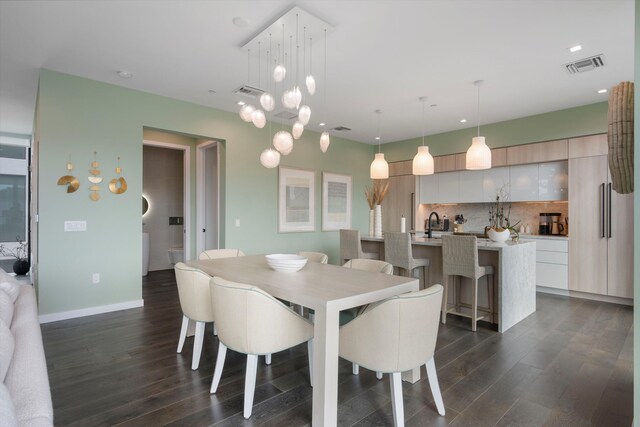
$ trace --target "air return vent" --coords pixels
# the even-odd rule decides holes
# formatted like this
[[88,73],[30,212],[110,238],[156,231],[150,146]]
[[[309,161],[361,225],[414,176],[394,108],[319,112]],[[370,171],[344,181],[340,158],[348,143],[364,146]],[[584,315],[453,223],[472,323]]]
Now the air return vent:
[[603,53],[595,56],[583,59],[570,63],[564,65],[567,71],[571,74],[581,73],[593,70],[594,69],[602,67],[605,65]]
[[352,131],[351,130],[353,129],[343,126],[338,126],[331,129],[332,130],[342,132]]
[[298,117],[297,114],[289,112],[290,111],[282,111],[273,115],[276,117],[281,118],[287,120],[291,120]]
[[233,93],[234,93],[257,98],[261,96],[264,92],[262,89],[256,88],[248,85],[244,85],[234,90]]

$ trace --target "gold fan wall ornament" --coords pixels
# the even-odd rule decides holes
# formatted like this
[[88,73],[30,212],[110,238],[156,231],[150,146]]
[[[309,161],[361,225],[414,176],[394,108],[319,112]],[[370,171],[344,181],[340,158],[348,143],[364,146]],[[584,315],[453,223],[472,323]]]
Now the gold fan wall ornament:
[[98,184],[102,182],[103,178],[99,176],[101,172],[99,169],[99,164],[96,159],[97,152],[94,152],[94,160],[91,164],[91,169],[89,171],[92,176],[88,177],[89,182],[94,184],[89,187],[90,192],[90,199],[93,201],[98,201],[100,198],[99,192],[100,188]]
[[66,166],[68,174],[61,177],[57,180],[57,185],[67,185],[67,193],[72,193],[78,190],[80,184],[77,178],[71,175],[70,174],[73,168],[73,163],[72,165],[71,160],[69,157],[69,161]]
[[118,165],[115,170],[119,177],[112,179],[109,183],[109,188],[112,193],[117,194],[123,194],[127,189],[127,183],[125,179],[121,176],[122,170],[120,166],[120,157],[118,157]]

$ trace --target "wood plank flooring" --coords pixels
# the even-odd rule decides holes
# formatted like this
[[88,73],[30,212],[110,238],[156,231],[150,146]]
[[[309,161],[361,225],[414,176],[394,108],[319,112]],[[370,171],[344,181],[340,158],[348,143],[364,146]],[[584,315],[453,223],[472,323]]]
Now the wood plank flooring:
[[[208,325],[203,354],[198,371],[190,370],[193,339],[188,337],[182,354],[176,354],[181,315],[173,270],[152,272],[142,281],[145,307],[41,325],[53,398],[55,423],[60,426],[210,426],[304,426],[310,424],[312,390],[309,385],[306,344],[274,355],[271,367],[259,362],[253,414],[249,421],[242,418],[245,356],[229,350],[217,395],[209,394],[218,342]],[[633,395],[632,335],[633,309],[629,307],[538,293],[538,311],[502,335],[481,323],[476,334],[470,331],[468,320],[449,315],[447,325],[440,326],[435,359],[447,414],[441,418],[436,412],[423,367],[422,380],[414,384],[403,383],[406,426],[631,426]],[[393,425],[392,410],[388,378],[378,381],[372,372],[362,369],[359,376],[352,376],[349,362],[340,360],[338,425],[345,426],[372,426]]]

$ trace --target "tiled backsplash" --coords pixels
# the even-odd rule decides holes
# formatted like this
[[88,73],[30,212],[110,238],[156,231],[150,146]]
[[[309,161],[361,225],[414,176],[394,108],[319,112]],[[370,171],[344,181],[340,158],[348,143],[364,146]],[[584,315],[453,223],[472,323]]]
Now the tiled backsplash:
[[[441,218],[445,215],[451,220],[451,231],[453,228],[453,221],[456,214],[463,214],[467,221],[464,225],[465,231],[483,231],[485,226],[489,224],[489,213],[492,203],[464,203],[462,204],[423,204],[419,205],[418,214],[416,220],[416,230],[423,230],[425,220],[431,211],[436,211]],[[513,202],[511,205],[511,215],[510,213],[511,224],[515,224],[520,220],[523,225],[530,224],[532,234],[538,234],[539,216],[540,212],[558,212],[562,214],[561,220],[564,226],[564,220],[568,213],[568,202]]]

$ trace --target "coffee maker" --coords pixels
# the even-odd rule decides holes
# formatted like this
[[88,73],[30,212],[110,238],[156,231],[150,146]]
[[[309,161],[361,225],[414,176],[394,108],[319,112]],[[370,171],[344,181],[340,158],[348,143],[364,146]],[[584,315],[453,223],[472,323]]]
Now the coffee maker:
[[539,235],[560,235],[564,231],[564,227],[561,223],[561,213],[539,213]]

